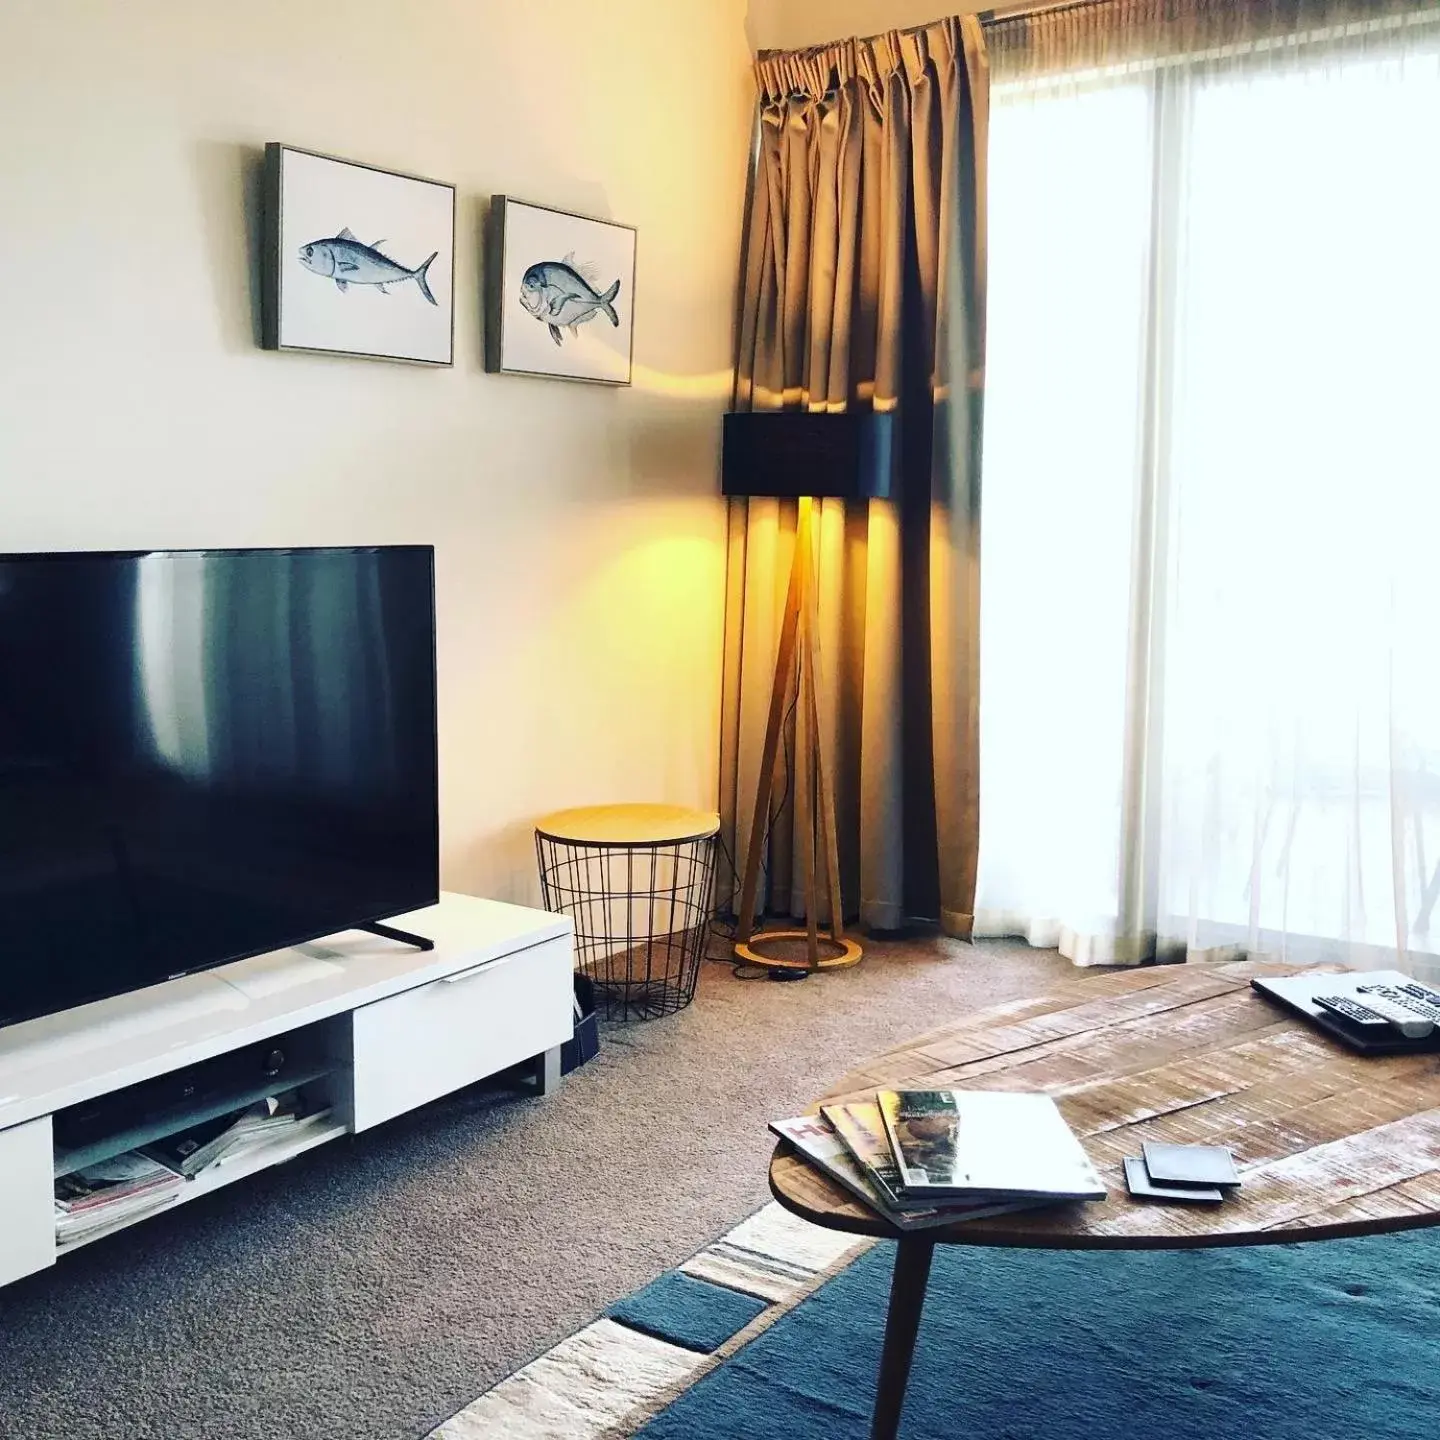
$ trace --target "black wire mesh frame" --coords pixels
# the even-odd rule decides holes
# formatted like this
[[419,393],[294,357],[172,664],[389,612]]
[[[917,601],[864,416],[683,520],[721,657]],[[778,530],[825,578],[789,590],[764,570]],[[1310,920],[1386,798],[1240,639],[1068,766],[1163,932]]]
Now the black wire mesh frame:
[[582,842],[536,830],[536,846],[543,901],[546,910],[567,915],[574,921],[577,966],[595,985],[597,1005],[608,1018],[647,1019],[675,1013],[692,1003],[707,944],[714,903],[718,832],[647,844]]

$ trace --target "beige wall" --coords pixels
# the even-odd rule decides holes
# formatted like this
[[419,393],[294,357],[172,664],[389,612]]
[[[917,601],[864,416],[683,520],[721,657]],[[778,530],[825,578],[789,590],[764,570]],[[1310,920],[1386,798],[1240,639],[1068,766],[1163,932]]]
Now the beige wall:
[[949,15],[1008,8],[1002,3],[983,4],[968,0],[869,0],[750,0],[748,33],[753,49],[798,48],[850,36],[868,36],[894,28],[909,28]]
[[[734,279],[751,104],[744,0],[524,0],[244,0],[3,0],[0,24],[0,549],[434,542],[438,553],[444,883],[517,900],[535,896],[529,820],[546,807],[620,797],[714,804],[724,521],[716,495],[718,417],[728,397]],[[256,349],[253,270],[257,160],[272,139],[457,183],[457,365],[451,371]],[[628,391],[483,374],[480,359],[478,221],[492,191],[624,220],[639,227],[635,387]]]

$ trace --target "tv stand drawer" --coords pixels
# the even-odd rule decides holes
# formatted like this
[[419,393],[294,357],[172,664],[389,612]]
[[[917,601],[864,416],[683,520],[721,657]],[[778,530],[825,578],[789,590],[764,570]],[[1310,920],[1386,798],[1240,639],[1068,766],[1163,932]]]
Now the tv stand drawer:
[[358,1009],[353,1014],[354,1129],[357,1133],[564,1043],[573,1033],[573,978],[571,948],[566,938],[543,943]]
[[0,1286],[53,1264],[56,1257],[54,1221],[53,1150],[51,1121],[48,1116],[0,1132]]

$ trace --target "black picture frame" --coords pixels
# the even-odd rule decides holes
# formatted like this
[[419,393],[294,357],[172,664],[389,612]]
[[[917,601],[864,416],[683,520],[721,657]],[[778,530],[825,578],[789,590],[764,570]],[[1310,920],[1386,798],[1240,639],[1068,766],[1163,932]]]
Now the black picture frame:
[[[633,385],[635,277],[638,269],[638,229],[622,223],[499,194],[492,196],[485,222],[485,370],[490,373],[568,380],[619,388]],[[563,224],[556,228],[584,233],[583,227],[594,226],[628,236],[628,262],[618,275],[619,292],[614,296],[615,308],[624,318],[625,342],[623,376],[581,373],[566,369],[516,363],[513,345],[507,345],[508,323],[529,326],[545,319],[531,314],[518,321],[515,295],[506,293],[506,275],[511,266],[511,212],[520,210],[556,217]],[[607,291],[592,297],[604,302]],[[594,318],[594,312],[581,321],[582,325]],[[535,259],[559,260],[547,254]],[[559,326],[547,326],[552,335]]]
[[[261,258],[261,344],[267,350],[381,360],[453,369],[455,353],[455,313],[456,187],[446,182],[278,142],[270,142],[265,145]],[[285,227],[285,156],[300,156],[449,192],[447,245],[436,254],[447,254],[445,353],[443,358],[392,351],[310,343],[298,343],[286,337],[286,267],[282,253]],[[383,283],[400,285],[430,264],[426,262],[402,277]]]

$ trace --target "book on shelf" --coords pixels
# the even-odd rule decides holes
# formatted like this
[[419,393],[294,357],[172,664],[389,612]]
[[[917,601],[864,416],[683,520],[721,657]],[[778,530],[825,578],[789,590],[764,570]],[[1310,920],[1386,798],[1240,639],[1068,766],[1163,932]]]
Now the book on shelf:
[[876,1097],[904,1194],[932,1201],[979,1196],[1025,1198],[1042,1201],[1102,1200],[1107,1193],[1093,1165],[1051,1097],[1041,1094],[955,1090],[879,1090]]
[[942,1206],[899,1208],[890,1204],[870,1173],[860,1165],[824,1113],[771,1122],[769,1128],[819,1170],[872,1208],[900,1231],[913,1231],[1028,1208],[1025,1202],[947,1204]]

